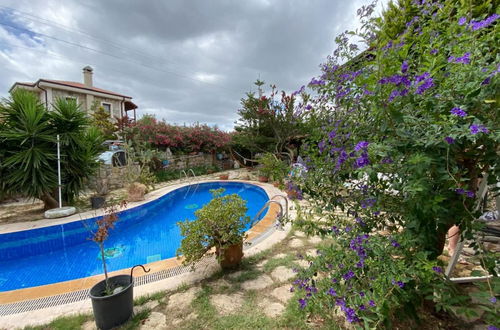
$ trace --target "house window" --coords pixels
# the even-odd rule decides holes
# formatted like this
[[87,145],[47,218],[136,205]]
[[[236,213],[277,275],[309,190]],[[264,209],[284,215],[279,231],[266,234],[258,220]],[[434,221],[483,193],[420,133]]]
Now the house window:
[[109,103],[102,102],[101,105],[104,110],[110,115],[112,115],[112,105],[113,104]]

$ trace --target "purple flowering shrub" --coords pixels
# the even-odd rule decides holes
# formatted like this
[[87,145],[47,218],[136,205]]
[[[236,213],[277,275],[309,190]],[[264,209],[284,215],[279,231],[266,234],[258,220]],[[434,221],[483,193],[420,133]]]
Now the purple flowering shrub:
[[[348,321],[376,322],[391,319],[391,310],[407,309],[413,300],[421,302],[429,291],[433,292],[446,281],[435,281],[435,276],[443,277],[434,261],[442,253],[448,229],[455,224],[459,224],[463,237],[470,238],[480,226],[474,219],[480,214],[473,211],[478,185],[486,172],[490,184],[500,181],[500,141],[498,95],[500,89],[498,41],[500,20],[490,7],[456,2],[424,1],[403,1],[402,5],[391,7],[378,22],[370,17],[374,6],[365,6],[358,12],[363,26],[358,32],[345,32],[335,39],[338,47],[321,67],[321,76],[311,80],[312,97],[308,100],[314,110],[307,113],[308,139],[302,153],[309,159],[307,176],[295,180],[304,196],[313,202],[313,209],[324,222],[299,221],[305,231],[324,235],[341,233],[334,245],[321,251],[309,271],[301,275],[298,289],[304,291],[300,305],[319,312],[320,306],[339,307]],[[430,298],[440,309],[457,302],[443,287],[440,301]],[[482,255],[483,267],[496,276],[494,257],[477,248]],[[498,295],[498,287],[488,286],[489,297]],[[374,233],[382,230],[393,236],[390,240]],[[354,43],[368,45],[364,51],[350,45]],[[346,214],[354,220],[348,225],[344,222]]]
[[[443,279],[443,269],[432,261],[428,260],[424,252],[412,249],[416,241],[404,235],[387,236],[365,233],[362,226],[358,225],[354,228],[336,227],[325,229],[326,235],[334,238],[334,248],[330,247],[321,248],[317,251],[318,257],[306,257],[311,261],[309,268],[299,273],[298,278],[293,282],[292,291],[297,292],[299,308],[319,313],[322,317],[329,318],[339,314],[349,323],[362,324],[371,328],[382,322],[387,323],[397,315],[400,319],[405,313],[412,317],[415,312],[414,308],[423,305],[425,295],[430,294],[432,300],[444,309],[450,309],[449,303],[443,303],[442,299],[456,296],[456,290]],[[463,296],[455,299],[455,303],[463,303],[467,298]],[[432,298],[432,292],[439,292],[438,296]]]
[[[348,201],[355,212],[362,208],[360,199],[375,198],[380,211],[385,212],[389,226],[403,226],[419,239],[419,245],[435,259],[442,251],[446,232],[453,224],[460,224],[463,234],[470,238],[474,228],[473,199],[469,194],[457,194],[456,189],[475,192],[485,171],[491,184],[500,180],[499,147],[498,91],[500,87],[498,76],[500,69],[498,49],[499,21],[497,15],[486,10],[450,2],[412,1],[393,8],[377,24],[371,17],[374,6],[366,6],[358,12],[364,27],[360,31],[341,34],[336,40],[339,48],[320,67],[323,74],[308,85],[316,96],[308,100],[314,110],[307,113],[309,146],[302,151],[312,160],[308,165],[312,170],[306,180],[298,180],[303,191],[321,199],[331,207],[343,207]],[[363,52],[351,46],[350,34],[369,47]],[[365,211],[363,221],[369,226],[378,227],[378,219]],[[367,193],[359,194],[359,185],[369,186]]]

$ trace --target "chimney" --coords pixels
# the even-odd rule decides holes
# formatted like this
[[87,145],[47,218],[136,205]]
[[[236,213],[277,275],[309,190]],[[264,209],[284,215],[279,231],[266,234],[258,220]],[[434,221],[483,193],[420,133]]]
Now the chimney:
[[93,71],[92,67],[88,66],[87,66],[83,68],[83,81],[85,86],[89,87],[93,87],[93,78],[92,80]]

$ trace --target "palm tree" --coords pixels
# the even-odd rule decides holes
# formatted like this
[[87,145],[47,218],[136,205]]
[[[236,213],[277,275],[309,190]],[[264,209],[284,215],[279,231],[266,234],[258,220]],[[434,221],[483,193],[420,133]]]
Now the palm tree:
[[28,91],[19,89],[13,92],[10,99],[6,100],[0,106],[0,119],[2,126],[0,133],[0,145],[2,145],[2,159],[0,159],[0,166],[2,170],[1,180],[4,191],[9,192],[21,193],[28,197],[38,198],[44,201],[45,209],[57,207],[57,201],[50,195],[57,187],[57,176],[54,165],[56,158],[54,145],[56,132],[50,122],[50,116],[35,94]]
[[82,189],[85,181],[93,174],[97,166],[96,157],[99,152],[102,141],[101,136],[97,130],[89,127],[89,122],[85,114],[81,111],[75,101],[71,100],[58,99],[54,106],[54,111],[47,111],[36,95],[28,91],[19,89],[13,92],[10,99],[4,100],[0,107],[0,181],[0,188],[4,194],[11,192],[29,197],[42,199],[45,209],[55,208],[59,205],[54,197],[57,188],[56,139],[58,133],[61,138],[61,166],[64,202],[72,202]]

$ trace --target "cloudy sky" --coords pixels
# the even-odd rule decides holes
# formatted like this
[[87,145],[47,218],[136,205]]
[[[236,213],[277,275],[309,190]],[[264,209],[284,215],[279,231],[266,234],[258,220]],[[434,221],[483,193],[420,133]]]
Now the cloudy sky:
[[320,72],[318,66],[334,49],[334,38],[338,33],[356,26],[355,10],[370,0],[231,0],[167,0],[136,1],[130,0],[59,0],[1,0],[0,9],[0,96],[5,97],[14,81],[33,82],[40,78],[82,82],[82,68],[87,65],[94,67],[94,86],[132,96],[139,109],[138,114],[151,113],[172,123],[187,124],[198,122],[216,125],[225,130],[232,130],[241,98],[249,91],[255,91],[254,81],[259,78],[269,84],[276,84],[280,90],[292,91],[307,83]]

